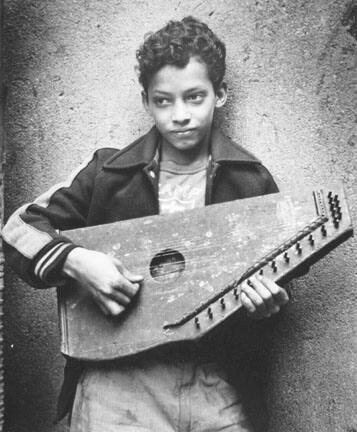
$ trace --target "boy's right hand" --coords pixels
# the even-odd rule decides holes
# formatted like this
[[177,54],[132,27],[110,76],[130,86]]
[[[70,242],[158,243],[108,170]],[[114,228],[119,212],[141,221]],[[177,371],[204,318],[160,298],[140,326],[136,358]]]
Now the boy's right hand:
[[143,277],[139,275],[135,275],[128,271],[119,260],[103,253],[79,247],[72,250],[68,255],[63,267],[63,272],[68,276],[74,279],[84,288],[90,292],[94,300],[105,315],[118,315],[122,312],[139,290]]

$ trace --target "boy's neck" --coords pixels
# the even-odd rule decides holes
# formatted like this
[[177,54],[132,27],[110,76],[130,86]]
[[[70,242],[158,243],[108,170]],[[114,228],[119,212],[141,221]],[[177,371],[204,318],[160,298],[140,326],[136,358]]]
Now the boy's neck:
[[184,165],[186,166],[200,164],[207,160],[210,152],[210,134],[208,134],[200,145],[188,150],[180,150],[172,146],[162,138],[161,145],[161,152],[160,157],[161,161],[172,161],[179,165]]

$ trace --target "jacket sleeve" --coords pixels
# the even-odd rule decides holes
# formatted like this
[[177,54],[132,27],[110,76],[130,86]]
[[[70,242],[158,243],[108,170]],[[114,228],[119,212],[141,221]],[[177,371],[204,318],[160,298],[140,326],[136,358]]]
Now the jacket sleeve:
[[77,228],[85,226],[98,164],[98,150],[79,167],[63,182],[56,185],[40,196],[32,203],[24,205],[12,214],[3,228],[2,233],[5,254],[7,261],[18,275],[28,283],[38,288],[62,285],[66,280],[61,271],[64,262],[69,252],[77,246],[60,233],[61,230]]

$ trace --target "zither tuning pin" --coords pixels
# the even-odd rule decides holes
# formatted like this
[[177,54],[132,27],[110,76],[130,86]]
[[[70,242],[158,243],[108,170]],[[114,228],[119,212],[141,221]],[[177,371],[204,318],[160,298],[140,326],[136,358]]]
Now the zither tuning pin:
[[288,252],[285,252],[283,256],[286,263],[288,264],[290,260]]
[[195,317],[194,321],[196,328],[200,329],[198,328],[200,328],[200,324],[199,319],[198,317]]
[[302,252],[302,250],[300,242],[297,242],[296,245],[296,249],[298,254],[300,255]]

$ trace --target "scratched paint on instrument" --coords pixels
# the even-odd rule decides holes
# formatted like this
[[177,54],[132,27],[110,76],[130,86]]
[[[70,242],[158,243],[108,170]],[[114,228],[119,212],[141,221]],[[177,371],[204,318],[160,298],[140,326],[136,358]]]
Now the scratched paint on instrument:
[[[66,232],[66,236],[88,248],[98,250],[118,257],[131,271],[145,276],[142,288],[133,305],[119,318],[109,318],[104,316],[83,289],[71,287],[67,290],[60,290],[63,352],[74,357],[95,360],[120,357],[167,342],[195,337],[192,327],[185,327],[176,331],[163,331],[164,323],[176,321],[238,278],[255,262],[285,241],[316,218],[316,210],[311,191],[297,196],[278,194],[230,202],[163,216],[155,216]],[[170,260],[176,256],[183,256],[185,269],[170,276],[154,279],[151,267],[154,257],[166,256],[171,251]],[[168,268],[179,268],[179,262],[172,262]]]

